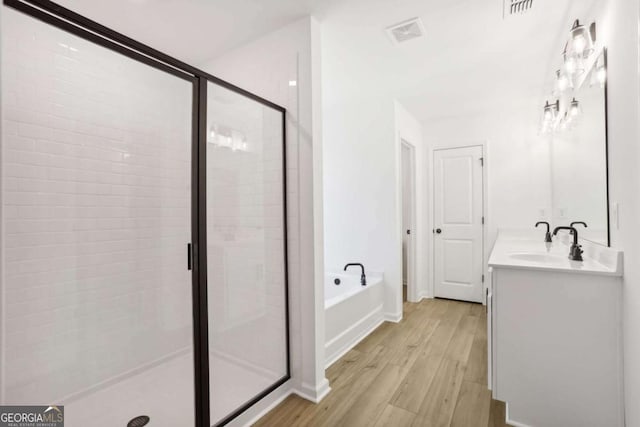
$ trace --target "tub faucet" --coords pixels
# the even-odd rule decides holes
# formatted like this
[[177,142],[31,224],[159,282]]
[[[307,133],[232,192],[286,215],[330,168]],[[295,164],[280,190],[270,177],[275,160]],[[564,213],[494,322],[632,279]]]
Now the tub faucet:
[[573,227],[560,226],[562,227],[556,227],[553,233],[554,236],[557,235],[558,231],[563,230],[569,230],[573,237],[573,243],[570,248],[569,259],[576,261],[583,261],[583,256],[582,258],[583,251],[578,243],[578,231]]
[[537,223],[536,224],[535,226],[536,228],[541,225],[546,225],[546,229],[545,240],[546,243],[550,243],[552,242],[552,238],[550,232],[550,225],[548,222],[542,221]]
[[350,263],[345,265],[344,270],[345,271],[347,271],[348,267],[356,266],[361,268],[361,283],[362,287],[367,285],[366,281],[365,268],[363,264],[359,263]]

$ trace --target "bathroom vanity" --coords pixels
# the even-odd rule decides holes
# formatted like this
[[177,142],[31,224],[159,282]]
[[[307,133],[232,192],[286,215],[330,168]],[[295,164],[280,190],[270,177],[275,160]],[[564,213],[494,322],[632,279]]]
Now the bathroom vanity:
[[568,236],[558,237],[552,244],[545,243],[542,234],[500,232],[489,261],[490,273],[487,296],[488,316],[489,385],[494,398],[507,403],[507,423],[518,426],[623,426],[623,399],[621,307],[622,283],[622,252],[583,241],[584,262],[570,261]]

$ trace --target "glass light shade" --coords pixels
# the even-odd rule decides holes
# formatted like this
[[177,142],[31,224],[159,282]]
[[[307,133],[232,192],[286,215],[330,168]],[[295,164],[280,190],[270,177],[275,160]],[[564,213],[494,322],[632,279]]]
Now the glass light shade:
[[575,36],[574,35],[573,44],[573,45],[575,52],[581,55],[583,54],[586,48],[587,43],[586,38],[584,35],[580,34]]
[[577,71],[577,62],[576,58],[572,55],[568,55],[565,51],[564,56],[564,68],[565,72],[569,75],[574,75]]
[[596,74],[596,78],[599,84],[600,84],[603,88],[605,84],[607,79],[607,74],[606,67],[604,65],[597,67]]
[[557,80],[557,88],[561,93],[565,91],[570,87],[572,86],[572,83],[570,78],[559,70],[556,72]]

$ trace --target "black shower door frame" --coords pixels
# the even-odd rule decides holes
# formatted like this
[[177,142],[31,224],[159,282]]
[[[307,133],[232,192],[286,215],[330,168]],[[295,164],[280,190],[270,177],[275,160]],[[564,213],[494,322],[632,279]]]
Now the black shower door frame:
[[208,332],[207,263],[206,181],[207,152],[206,148],[207,82],[211,82],[280,112],[282,119],[282,141],[284,232],[284,268],[287,374],[215,425],[226,425],[291,378],[289,285],[288,280],[286,157],[286,109],[281,106],[181,61],[48,0],[3,0],[3,4],[41,21],[145,64],[190,82],[193,86],[191,183],[192,187],[191,228],[191,240],[187,250],[185,268],[191,268],[192,277],[193,343],[194,347],[195,427],[210,427],[210,386]]

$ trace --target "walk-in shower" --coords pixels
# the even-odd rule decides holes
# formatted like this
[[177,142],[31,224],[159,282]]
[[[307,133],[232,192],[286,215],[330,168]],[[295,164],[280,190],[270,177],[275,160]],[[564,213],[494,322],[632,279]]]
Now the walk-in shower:
[[65,405],[65,426],[124,426],[137,417],[153,426],[201,426],[225,424],[290,378],[286,245],[284,109],[125,37],[45,0],[5,0],[2,12],[2,116],[1,175],[0,400],[3,405]]

